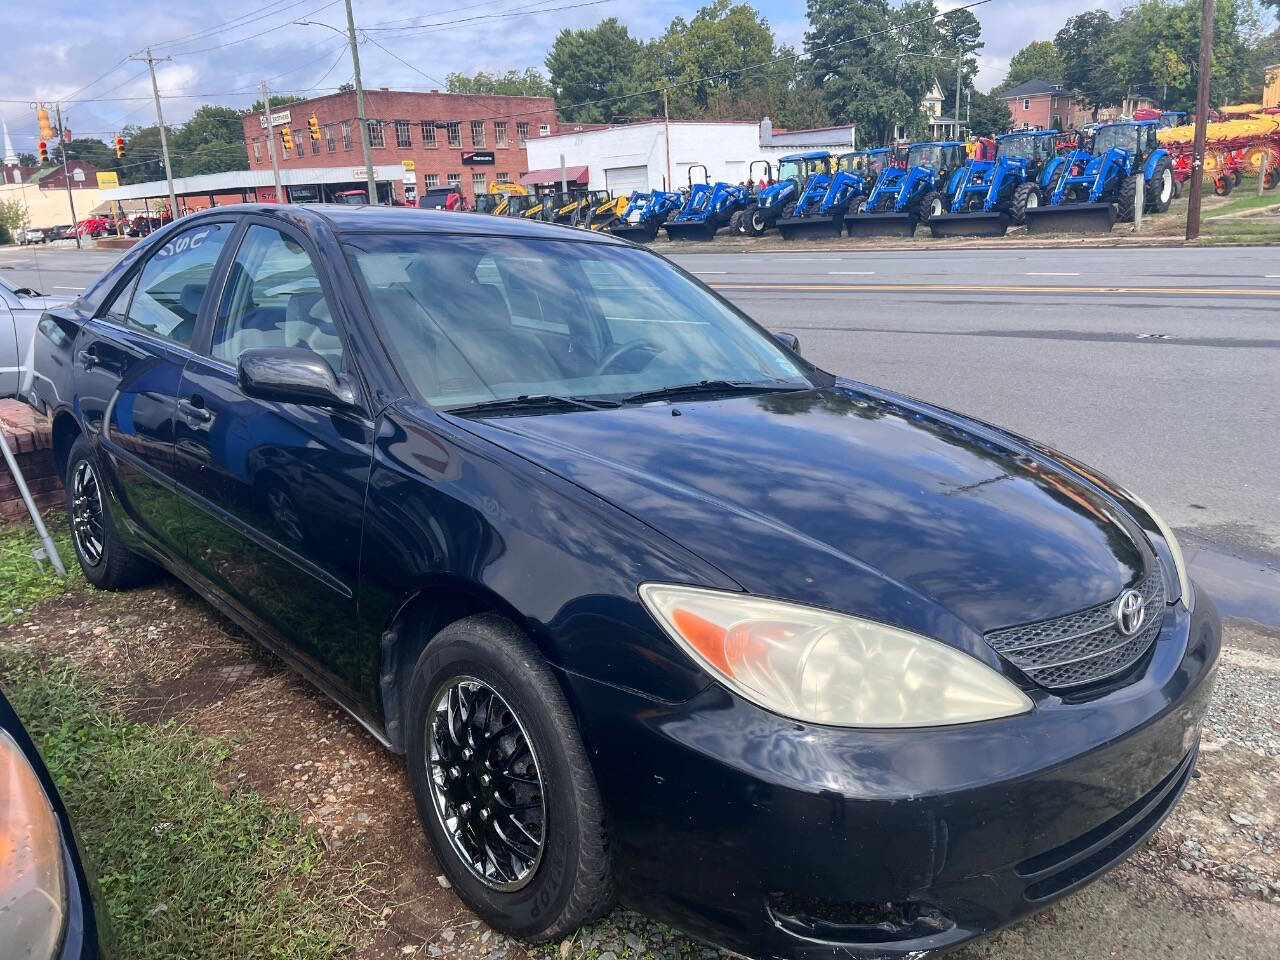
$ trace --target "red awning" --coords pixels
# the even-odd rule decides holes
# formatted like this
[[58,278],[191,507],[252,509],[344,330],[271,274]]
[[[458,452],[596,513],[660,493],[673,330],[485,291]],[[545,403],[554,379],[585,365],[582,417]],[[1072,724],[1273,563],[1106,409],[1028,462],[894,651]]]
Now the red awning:
[[[548,186],[559,185],[561,181],[561,167],[531,170],[519,179],[520,184],[527,186]],[[567,179],[570,184],[587,185],[589,178],[587,165],[580,166],[567,166],[565,170]]]

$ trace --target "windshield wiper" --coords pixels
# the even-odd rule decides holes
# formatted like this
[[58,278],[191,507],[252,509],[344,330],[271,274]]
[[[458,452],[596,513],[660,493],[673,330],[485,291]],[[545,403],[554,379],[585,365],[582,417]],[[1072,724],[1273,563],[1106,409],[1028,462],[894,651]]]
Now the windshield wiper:
[[589,409],[594,410],[620,406],[619,401],[603,398],[588,399],[579,397],[542,394],[493,399],[444,409],[444,412],[461,416],[480,413],[556,408],[565,409]]
[[678,398],[708,393],[752,393],[801,390],[807,387],[781,380],[759,381],[735,381],[719,379],[710,379],[691,383],[670,386],[641,392],[624,397],[622,403],[630,404]]

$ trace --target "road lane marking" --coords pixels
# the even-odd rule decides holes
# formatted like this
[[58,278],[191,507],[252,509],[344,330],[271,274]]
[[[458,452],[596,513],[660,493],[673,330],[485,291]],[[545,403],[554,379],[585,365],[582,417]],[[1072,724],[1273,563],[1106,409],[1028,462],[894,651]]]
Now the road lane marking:
[[1274,288],[1176,287],[1117,287],[1009,285],[905,284],[820,284],[753,283],[735,282],[713,284],[713,288],[724,290],[799,292],[847,292],[972,293],[1005,293],[1036,294],[1050,293],[1096,295],[1117,294],[1159,296],[1180,295],[1191,296],[1280,298],[1280,289]]
[[1031,276],[1051,276],[1072,277],[1082,275],[1078,272],[1028,272],[1024,275]]
[[76,286],[54,285],[53,289],[76,290],[80,290],[84,288],[81,286]]
[[828,271],[828,275],[863,275],[870,276],[875,275],[875,271]]
[[701,270],[694,269],[689,272],[699,275],[727,275],[729,271]]

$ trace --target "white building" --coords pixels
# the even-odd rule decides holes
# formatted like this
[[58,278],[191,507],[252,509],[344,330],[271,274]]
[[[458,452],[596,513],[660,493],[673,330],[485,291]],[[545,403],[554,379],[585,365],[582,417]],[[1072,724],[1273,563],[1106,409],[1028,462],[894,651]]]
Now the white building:
[[[677,189],[688,184],[690,169],[704,163],[710,181],[743,182],[749,176],[758,181],[764,174],[764,166],[753,162],[768,160],[776,173],[778,159],[786,154],[817,150],[846,153],[856,148],[856,132],[853,125],[794,131],[775,130],[767,117],[759,123],[732,121],[670,121],[670,181]],[[527,141],[529,169],[558,168],[563,157],[565,166],[587,166],[589,189],[607,189],[616,194],[662,188],[668,184],[668,126],[660,119],[541,137]],[[694,182],[701,182],[701,170],[694,170]]]

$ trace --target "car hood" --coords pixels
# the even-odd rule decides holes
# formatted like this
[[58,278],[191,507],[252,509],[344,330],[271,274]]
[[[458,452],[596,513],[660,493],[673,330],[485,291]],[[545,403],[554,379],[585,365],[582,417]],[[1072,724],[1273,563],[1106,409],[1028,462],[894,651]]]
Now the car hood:
[[23,309],[43,310],[53,307],[65,305],[73,301],[75,297],[43,295],[44,296],[18,296]]
[[715,565],[750,592],[826,606],[940,635],[967,628],[978,632],[1065,614],[1112,599],[1151,565],[1153,555],[1134,521],[1080,476],[1001,431],[896,395],[839,381],[833,388],[533,416],[508,416],[468,421],[470,429],[601,496]]

